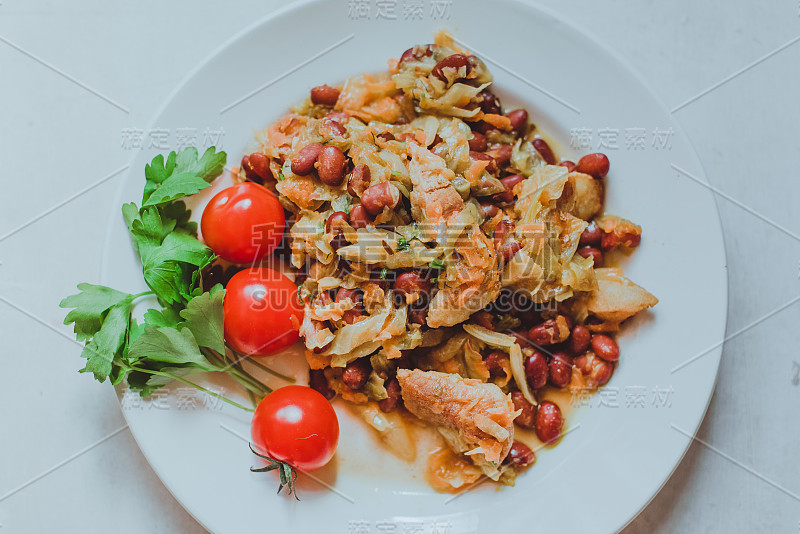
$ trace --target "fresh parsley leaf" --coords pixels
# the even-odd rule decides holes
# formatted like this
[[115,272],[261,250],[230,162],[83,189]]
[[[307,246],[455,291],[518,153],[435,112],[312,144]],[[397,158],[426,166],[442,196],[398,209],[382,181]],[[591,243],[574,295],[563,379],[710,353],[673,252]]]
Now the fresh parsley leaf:
[[[150,288],[167,304],[188,300],[196,289],[200,270],[214,260],[214,253],[192,235],[192,223],[188,223],[188,211],[181,201],[166,208],[146,207],[134,214],[135,205],[129,204],[123,206],[123,215],[128,222],[131,235],[142,260],[144,278]],[[178,219],[168,218],[167,213],[178,215]],[[191,269],[187,269],[180,264],[195,266]],[[176,231],[177,224],[181,224],[181,231]]]
[[171,233],[166,236],[161,245],[142,257],[145,270],[151,267],[167,262],[182,262],[197,266],[203,265],[209,258],[213,256],[212,250],[192,236],[180,233]]
[[225,354],[224,333],[224,324],[223,301],[225,293],[221,285],[217,285],[209,292],[204,293],[189,301],[186,308],[180,312],[180,316],[186,320],[185,327],[191,330],[198,345],[209,348],[221,354]]
[[127,355],[134,360],[147,360],[151,362],[160,362],[172,364],[193,364],[202,369],[211,370],[212,368],[202,355],[195,339],[190,329],[186,328],[179,330],[168,327],[145,326],[145,332],[132,342]]
[[197,236],[197,223],[190,221],[191,212],[183,201],[175,201],[168,204],[161,206],[161,211],[163,218],[175,221],[175,231],[180,231],[195,237]]
[[152,206],[169,202],[190,195],[194,194],[211,185],[197,175],[192,173],[178,173],[171,176],[162,184],[156,189],[152,193],[143,204],[143,206]]
[[380,272],[379,278],[382,280],[385,280],[387,276],[388,270],[386,267],[383,267]]
[[178,152],[170,152],[165,162],[164,157],[159,154],[149,164],[145,166],[144,173],[147,180],[142,198],[143,206],[154,206],[175,200],[185,196],[192,195],[209,186],[212,180],[220,174],[225,164],[226,154],[222,152],[217,153],[214,147],[210,147],[201,158],[197,158],[197,149],[193,147],[188,147]]
[[442,260],[437,258],[438,259],[434,259],[430,264],[430,267],[434,269],[438,269],[439,270],[444,268],[444,264]]
[[82,356],[87,359],[86,366],[80,372],[92,372],[98,381],[103,382],[112,373],[113,361],[118,352],[122,348],[129,325],[133,296],[128,296],[109,309],[100,329],[83,349]]
[[166,327],[175,327],[182,322],[180,314],[171,308],[165,308],[161,310],[149,309],[145,312],[144,317],[145,323],[148,325]]
[[95,335],[101,328],[105,314],[110,308],[132,296],[130,295],[104,286],[82,283],[77,286],[81,293],[66,297],[58,304],[62,308],[73,308],[64,319],[64,324],[68,325],[74,322],[74,330],[78,341],[85,341]]
[[171,152],[165,161],[162,155],[157,156],[145,168],[145,175],[147,180],[143,196],[143,207],[157,205],[176,200],[185,196],[192,195],[209,186],[211,181],[222,172],[226,159],[226,154],[222,152],[217,153],[214,147],[210,147],[199,159],[197,149],[193,147],[188,147],[179,152]]
[[397,242],[396,249],[396,251],[403,251],[407,250],[410,246],[410,244],[408,240],[404,237],[400,237]]

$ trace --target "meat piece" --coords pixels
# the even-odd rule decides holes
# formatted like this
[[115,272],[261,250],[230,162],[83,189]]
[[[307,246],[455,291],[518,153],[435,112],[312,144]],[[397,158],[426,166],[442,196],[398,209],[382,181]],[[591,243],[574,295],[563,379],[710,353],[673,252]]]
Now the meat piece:
[[575,172],[571,172],[568,179],[573,192],[572,198],[573,204],[568,207],[568,212],[578,218],[588,221],[601,212],[603,205],[603,188],[602,181],[596,179],[586,174]]
[[464,203],[461,197],[454,187],[451,182],[455,175],[453,171],[447,168],[444,160],[423,147],[413,142],[407,142],[407,150],[411,158],[409,165],[409,173],[413,188],[410,194],[411,209],[413,218],[419,223],[426,240],[435,239],[450,218],[464,209]]
[[658,299],[641,287],[635,284],[621,274],[621,270],[614,268],[597,268],[595,272],[598,286],[588,302],[588,309],[590,313],[605,322],[614,326],[645,309],[653,306],[658,303]]
[[498,267],[497,254],[491,241],[477,226],[473,226],[456,243],[454,248],[460,258],[453,267],[457,277],[455,283],[451,282],[437,293],[431,301],[427,318],[427,325],[432,328],[455,325],[468,319],[470,315],[482,309],[497,298],[500,290],[500,273]]
[[514,440],[514,428],[513,421],[517,414],[512,401],[496,385],[473,379],[466,379],[457,375],[430,371],[399,369],[397,375],[405,407],[416,416],[436,426],[456,430],[467,446],[472,448],[464,453],[472,457],[477,465],[484,461],[499,464],[505,459]]

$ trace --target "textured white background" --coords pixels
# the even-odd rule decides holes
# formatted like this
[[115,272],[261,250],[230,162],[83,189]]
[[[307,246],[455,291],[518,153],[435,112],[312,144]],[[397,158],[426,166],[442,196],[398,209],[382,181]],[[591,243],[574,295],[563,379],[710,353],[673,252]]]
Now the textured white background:
[[[0,430],[0,498],[125,424],[112,389],[76,373],[80,348],[55,331],[68,332],[56,303],[80,281],[98,279],[105,225],[120,177],[112,178],[11,236],[6,234],[129,162],[132,153],[121,148],[123,128],[147,128],[156,110],[185,75],[232,34],[282,4],[274,0],[219,3],[141,1],[114,6],[101,0],[4,0],[0,6],[0,152],[3,192],[0,196],[0,337],[2,426]],[[729,459],[697,442],[654,502],[623,532],[627,534],[682,532],[800,532],[800,500],[775,488],[768,481],[800,493],[797,410],[800,388],[794,383],[800,304],[791,306],[726,343],[717,388],[699,437]],[[796,210],[800,195],[800,42],[781,51],[675,113],[697,148],[711,184],[743,205],[719,197],[729,269],[729,336],[800,295],[800,251]],[[670,108],[681,103],[799,36],[798,0],[749,1],[548,0],[543,3],[615,49],[637,69]],[[0,502],[0,532],[42,532],[195,533],[204,531],[167,493],[126,430]],[[124,113],[13,48],[11,42],[130,109]],[[253,59],[253,69],[271,69],[269,56]],[[574,507],[593,497],[575,489]],[[674,348],[681,349],[681,331],[676,331]],[[701,259],[677,257],[674,261],[693,262]],[[785,233],[757,215],[788,229]],[[530,50],[533,59],[547,50]]]

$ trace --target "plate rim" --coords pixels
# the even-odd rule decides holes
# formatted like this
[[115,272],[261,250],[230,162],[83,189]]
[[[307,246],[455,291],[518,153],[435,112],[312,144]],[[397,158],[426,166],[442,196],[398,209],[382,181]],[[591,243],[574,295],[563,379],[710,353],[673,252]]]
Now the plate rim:
[[[692,162],[699,169],[694,171],[707,181],[707,172],[691,138],[676,115],[670,109],[650,84],[625,56],[618,52],[592,31],[550,7],[534,1],[518,0],[503,0],[499,3],[516,4],[534,12],[539,13],[579,33],[615,62],[640,85],[677,130],[676,134],[684,139]],[[704,422],[716,390],[722,358],[727,340],[729,296],[728,254],[724,238],[724,227],[719,208],[719,201],[716,194],[711,193],[715,212],[715,231],[719,234],[724,276],[723,292],[720,296],[721,335],[723,342],[703,356],[715,359],[715,370],[712,384],[708,391],[700,417],[691,429],[687,428],[691,433],[681,453],[670,467],[669,472],[649,497],[631,516],[616,527],[616,531],[621,531],[636,519],[653,501],[661,492],[685,458],[694,441],[694,437]],[[273,11],[258,18],[225,39],[202,59],[179,81],[152,115],[148,125],[155,128],[157,119],[164,114],[181,91],[216,58],[240,40],[244,39],[259,28],[289,13],[314,4],[333,4],[336,0],[294,0]],[[137,445],[159,480],[176,501],[196,521],[209,531],[208,525],[196,515],[178,495],[173,487],[154,466],[153,460],[141,440],[135,425],[131,425],[128,416],[121,403],[124,386],[118,383],[115,389],[122,413]],[[119,215],[119,206],[130,199],[123,199],[125,187],[129,179],[133,179],[141,170],[134,166],[141,154],[135,151],[129,159],[128,168],[116,188],[113,204],[109,208],[109,221]],[[111,262],[109,245],[114,238],[113,226],[109,225],[103,240],[99,270],[101,283],[106,283]]]

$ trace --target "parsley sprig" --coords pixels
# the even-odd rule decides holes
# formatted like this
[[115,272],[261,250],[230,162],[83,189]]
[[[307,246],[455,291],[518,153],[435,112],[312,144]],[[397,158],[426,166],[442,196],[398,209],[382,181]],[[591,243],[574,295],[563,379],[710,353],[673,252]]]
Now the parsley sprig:
[[[182,199],[207,187],[222,171],[227,155],[211,147],[201,157],[195,148],[189,147],[177,153],[156,156],[145,169],[146,180],[141,208],[132,202],[121,208],[134,246],[141,258],[143,277],[150,290],[133,294],[99,285],[84,283],[78,285],[79,293],[62,299],[60,307],[70,309],[63,323],[73,324],[77,341],[86,342],[81,356],[87,360],[82,372],[91,372],[97,381],[117,384],[123,381],[145,398],[174,379],[245,410],[253,410],[189,381],[185,376],[200,372],[224,372],[230,375],[247,391],[254,403],[272,390],[245,370],[243,362],[246,358],[234,352],[228,356],[224,339],[223,318],[223,302],[225,291],[219,283],[208,291],[203,290],[203,272],[216,258],[212,250],[197,239],[197,224],[190,221],[191,213]],[[141,324],[133,315],[134,308],[144,297],[155,296],[159,306],[145,311]],[[286,380],[290,380],[251,360],[253,364]]]

